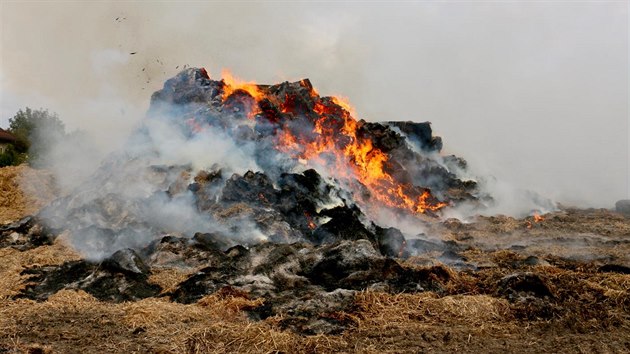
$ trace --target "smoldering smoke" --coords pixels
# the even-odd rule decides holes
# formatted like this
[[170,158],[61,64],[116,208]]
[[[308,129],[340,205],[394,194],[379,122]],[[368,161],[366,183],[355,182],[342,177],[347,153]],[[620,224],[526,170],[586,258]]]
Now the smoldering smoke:
[[[70,231],[69,241],[89,259],[99,260],[122,248],[140,248],[157,238],[170,234],[192,237],[198,233],[216,233],[231,240],[232,244],[253,244],[266,241],[293,242],[306,239],[303,232],[317,234],[318,242],[330,238],[330,219],[356,217],[357,223],[351,226],[370,234],[384,233],[378,225],[402,228],[406,237],[417,237],[423,229],[423,221],[412,216],[382,207],[364,209],[365,215],[357,207],[357,195],[351,191],[355,186],[338,179],[334,170],[320,164],[306,166],[274,148],[272,141],[274,125],[259,120],[252,131],[251,106],[243,105],[243,97],[247,98],[247,93],[237,93],[230,111],[221,93],[224,82],[208,80],[204,69],[187,69],[166,83],[163,90],[154,94],[151,108],[139,128],[131,135],[122,149],[109,155],[96,171],[81,184],[43,210],[40,215],[54,229]],[[431,187],[439,198],[453,198],[453,183],[460,186],[462,192],[476,184],[467,185],[462,181],[471,180],[464,161],[452,156],[443,157],[436,152],[442,147],[428,131],[423,142],[414,141],[414,136],[399,141],[407,142],[403,150],[417,157],[405,163],[414,176],[421,176],[422,185]],[[316,176],[317,189],[300,192],[313,194],[316,206],[291,219],[298,227],[288,224],[282,215],[270,208],[276,195],[265,195],[265,190],[250,198],[263,200],[263,207],[251,207],[248,195],[225,197],[226,186],[254,181],[275,189],[274,183],[288,183],[293,188],[304,188],[289,181],[316,166],[324,179]],[[485,207],[479,200],[493,201],[485,191],[478,189],[475,196],[469,194],[443,215],[464,217]],[[391,129],[384,125],[365,124],[378,132],[403,136],[394,123]],[[235,193],[249,193],[247,183]],[[304,224],[313,231],[300,232],[299,227]],[[199,200],[198,188],[202,188],[203,202]],[[329,211],[343,206],[341,214]],[[314,215],[323,210],[329,210],[328,214]],[[539,210],[545,203],[533,203]],[[286,173],[297,173],[294,177],[286,177]],[[431,146],[428,150],[421,145]]]

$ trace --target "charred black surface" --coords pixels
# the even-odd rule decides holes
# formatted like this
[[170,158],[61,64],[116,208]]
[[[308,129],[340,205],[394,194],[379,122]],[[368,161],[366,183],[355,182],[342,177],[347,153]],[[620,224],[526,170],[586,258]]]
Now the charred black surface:
[[26,270],[21,274],[32,275],[27,285],[18,297],[22,297],[40,301],[44,301],[50,296],[63,289],[84,290],[100,300],[113,302],[134,301],[158,295],[161,289],[158,285],[148,283],[147,278],[149,270],[132,250],[123,250],[118,252],[112,257],[99,264],[86,261],[77,261],[67,262],[58,266],[45,266]]
[[375,250],[369,242],[363,240],[355,242],[345,242],[325,247],[322,252],[322,259],[304,274],[315,283],[320,284],[329,290],[337,288],[354,289],[354,290],[363,289],[374,283],[389,280],[394,277],[398,276],[402,269],[395,261],[391,262],[390,260],[383,257]]
[[180,284],[174,292],[167,294],[172,300],[183,303],[192,303],[200,299],[205,295],[214,293],[218,291],[222,288],[229,285],[229,280],[241,273],[238,269],[230,266],[216,267],[213,266],[204,268]]
[[363,224],[360,219],[362,215],[361,211],[355,206],[349,207],[337,207],[319,212],[322,216],[330,217],[330,220],[316,229],[313,234],[312,239],[316,244],[329,243],[342,240],[356,240],[365,239],[375,243],[377,242],[376,237],[373,232],[369,231]]
[[622,265],[616,264],[606,264],[602,266],[597,269],[601,272],[610,272],[624,274],[630,274],[630,267]]
[[35,248],[40,246],[52,244],[57,236],[58,235],[47,227],[36,218],[32,216],[27,216],[15,222],[1,226],[0,227],[0,248],[11,247],[23,251]]
[[129,274],[129,275],[141,278],[146,278],[150,272],[149,268],[135,251],[131,249],[123,249],[116,252],[102,263],[103,267],[114,271]]
[[[221,261],[201,269],[180,284],[167,295],[174,301],[185,303],[194,303],[206,295],[226,292],[237,293],[248,298],[264,298],[264,305],[247,310],[252,318],[259,319],[281,314],[285,318],[281,325],[306,334],[325,333],[337,333],[353,325],[352,321],[339,317],[339,313],[350,309],[353,304],[354,292],[367,289],[380,289],[393,292],[441,291],[451,275],[442,268],[416,269],[403,266],[394,259],[383,256],[366,240],[340,242],[320,247],[307,243],[281,244],[260,244],[247,249],[241,246],[231,248],[222,253]],[[161,242],[166,243],[177,241],[169,239]],[[193,243],[185,247],[195,247]]]
[[553,294],[548,285],[539,275],[529,272],[522,273],[517,273],[509,275],[501,279],[497,285],[497,292],[510,300],[515,301],[520,297],[528,296],[543,297],[553,297]]
[[453,240],[442,241],[438,239],[430,240],[432,239],[427,239],[425,235],[421,233],[422,238],[411,239],[407,241],[408,251],[413,255],[417,255],[436,251],[443,252],[459,253],[468,247]]
[[33,216],[27,216],[12,223],[7,224],[0,227],[0,233],[10,232],[25,233],[34,225],[34,220]]
[[427,122],[421,123],[409,121],[389,121],[384,123],[397,128],[402,132],[412,141],[418,144],[419,147],[427,151],[435,151],[439,152],[442,148],[442,141],[440,137],[434,137],[432,134],[431,122]]
[[95,265],[82,260],[67,262],[59,266],[48,266],[37,268],[26,269],[20,274],[25,275],[32,275],[29,279],[29,283],[18,297],[23,297],[35,300],[45,301],[50,296],[69,285],[74,283],[87,276],[95,269]]
[[154,241],[141,250],[140,254],[145,263],[154,268],[194,268],[212,265],[217,265],[223,263],[226,259],[226,257],[220,248],[222,247],[213,241],[209,241],[206,233],[191,240],[186,238],[171,236],[166,236],[159,240]]
[[401,231],[393,227],[387,228],[383,228],[375,225],[375,237],[376,235],[379,250],[384,256],[401,258],[405,258],[409,256],[409,252],[407,248],[407,242]]
[[222,91],[223,82],[211,80],[210,79],[205,69],[187,69],[165,82],[163,89],[154,93],[151,98],[151,112],[157,113],[161,109],[167,109],[173,105],[183,105],[193,103],[204,103],[210,101]]
[[280,302],[274,306],[268,306],[277,313],[289,314],[279,321],[280,328],[287,329],[306,335],[327,334],[339,334],[348,329],[356,326],[355,320],[351,317],[343,314],[351,312],[354,307],[355,291],[339,289],[334,291],[325,293],[308,293],[294,299],[290,299],[284,303]]
[[248,171],[243,176],[233,175],[227,182],[223,190],[221,198],[222,202],[248,202],[256,205],[269,206],[276,203],[276,192],[270,179],[264,173]]
[[226,250],[231,247],[234,246],[234,242],[228,237],[216,232],[211,233],[196,233],[193,238],[193,239],[199,247],[209,250],[222,251]]
[[321,178],[317,172],[311,169],[303,172],[302,174],[290,173],[283,173],[278,180],[278,185],[280,189],[277,199],[277,209],[283,214],[290,225],[304,234],[307,235],[311,233],[315,224],[315,218],[318,216],[317,207],[318,202],[323,202],[327,201],[327,197],[330,187],[323,184]]
[[[374,146],[386,153],[390,153],[393,151],[400,149],[408,149],[405,138],[391,129],[391,128],[384,124],[360,121],[361,125],[359,131],[360,136],[369,138],[373,142]],[[410,150],[407,154],[411,154]]]

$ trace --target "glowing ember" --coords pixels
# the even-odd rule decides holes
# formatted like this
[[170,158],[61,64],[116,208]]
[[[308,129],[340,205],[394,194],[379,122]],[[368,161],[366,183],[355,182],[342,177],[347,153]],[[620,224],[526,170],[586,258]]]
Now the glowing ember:
[[269,202],[266,197],[265,197],[263,193],[259,193],[258,196],[261,201],[266,204],[269,204]]
[[306,217],[309,229],[313,230],[316,229],[317,226],[313,220],[311,216],[308,212],[304,212],[304,216]]
[[198,133],[204,130],[203,126],[196,121],[194,117],[192,118],[190,118],[185,121],[188,125],[193,133]]

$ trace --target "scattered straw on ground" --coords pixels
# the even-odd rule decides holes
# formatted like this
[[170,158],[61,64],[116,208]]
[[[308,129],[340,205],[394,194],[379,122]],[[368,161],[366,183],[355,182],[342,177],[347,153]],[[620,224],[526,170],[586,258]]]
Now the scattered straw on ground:
[[[222,291],[205,297],[193,304],[173,303],[166,297],[116,304],[99,301],[83,291],[63,290],[43,302],[14,298],[27,280],[21,273],[24,269],[37,265],[50,265],[78,259],[79,255],[64,245],[62,237],[54,244],[22,252],[9,248],[0,250],[0,352],[83,353],[88,352],[111,353],[153,352],[158,353],[329,353],[334,352],[387,353],[438,352],[546,352],[621,353],[630,351],[629,289],[630,276],[622,274],[590,273],[553,267],[536,267],[531,269],[550,282],[565,311],[558,313],[568,317],[548,320],[524,320],[515,315],[520,308],[506,299],[483,293],[509,270],[498,268],[472,274],[451,271],[447,292],[454,295],[443,296],[430,292],[415,294],[389,294],[370,291],[358,292],[352,312],[338,314],[339,318],[349,319],[352,324],[343,334],[303,336],[282,328],[282,318],[278,316],[261,321],[250,320],[244,311],[263,304],[263,299],[249,299],[236,292]],[[154,273],[149,280],[170,289],[186,277],[185,273],[164,269]],[[487,255],[500,265],[517,257],[509,252],[502,251]]]
[[56,241],[53,245],[43,246],[23,252],[12,248],[0,248],[0,300],[10,297],[18,293],[22,288],[23,282],[28,276],[19,275],[24,269],[41,265],[57,265],[68,261],[81,259],[80,255],[60,241]]
[[197,271],[195,270],[187,269],[168,268],[164,269],[153,269],[152,273],[149,277],[149,282],[159,285],[163,289],[162,293],[167,293],[174,290],[177,285],[185,280]]
[[[102,302],[83,291],[62,290],[43,302],[15,298],[29,278],[20,272],[30,267],[59,264],[81,257],[66,246],[61,236],[54,244],[22,252],[9,248],[0,249],[0,352],[59,353],[311,353],[406,353],[425,352],[502,353],[507,352],[630,353],[630,275],[593,272],[588,269],[539,265],[530,269],[549,283],[555,298],[540,308],[531,308],[495,295],[494,288],[501,278],[513,272],[512,264],[523,257],[511,251],[483,252],[477,249],[467,251],[466,256],[492,267],[473,273],[445,271],[449,280],[445,285],[445,293],[390,294],[368,291],[357,293],[353,309],[336,315],[352,324],[347,331],[338,335],[300,335],[282,328],[282,318],[278,316],[261,321],[250,320],[244,311],[263,304],[263,299],[250,299],[237,293],[221,292],[206,296],[194,304],[178,304],[164,297],[117,304]],[[529,237],[552,233],[555,229],[602,233],[620,240],[616,248],[625,251],[623,240],[630,227],[628,221],[603,210],[591,218],[570,214],[550,215],[544,223],[531,230],[512,219],[499,217],[484,221],[486,226],[471,225],[452,232],[454,239],[469,231],[480,238],[515,230]],[[21,166],[0,169],[0,222],[12,221],[35,211],[54,196],[52,178],[44,172]],[[154,271],[149,280],[169,291],[190,275],[192,271],[161,269]],[[530,319],[539,313],[551,313],[550,319]]]
[[14,221],[23,217],[34,213],[40,208],[56,197],[56,191],[52,174],[44,170],[39,170],[33,169],[24,164],[19,166],[11,166],[0,168],[0,224]]

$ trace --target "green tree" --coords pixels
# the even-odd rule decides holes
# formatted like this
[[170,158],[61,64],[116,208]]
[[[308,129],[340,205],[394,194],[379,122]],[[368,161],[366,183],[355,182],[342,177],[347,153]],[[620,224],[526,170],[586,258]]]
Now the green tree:
[[47,110],[41,109],[37,110],[33,110],[27,107],[25,110],[19,110],[13,118],[9,119],[9,131],[16,136],[17,140],[15,146],[17,153],[28,153],[28,159],[31,163],[35,163],[41,165],[46,162],[41,160],[48,148],[65,137],[66,137],[65,126],[56,113],[51,113]]

